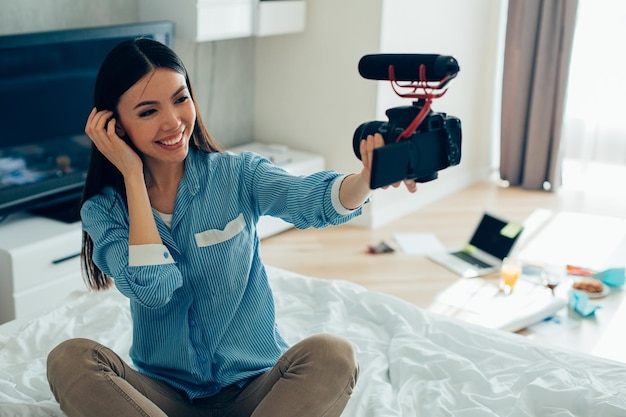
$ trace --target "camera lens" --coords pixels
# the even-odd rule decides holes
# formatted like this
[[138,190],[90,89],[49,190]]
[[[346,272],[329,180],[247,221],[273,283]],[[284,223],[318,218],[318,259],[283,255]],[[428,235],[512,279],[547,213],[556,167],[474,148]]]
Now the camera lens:
[[360,144],[362,140],[367,138],[368,135],[373,135],[376,133],[381,133],[386,130],[387,122],[376,121],[372,121],[361,124],[355,131],[353,138],[353,150],[358,159],[361,159],[360,148]]

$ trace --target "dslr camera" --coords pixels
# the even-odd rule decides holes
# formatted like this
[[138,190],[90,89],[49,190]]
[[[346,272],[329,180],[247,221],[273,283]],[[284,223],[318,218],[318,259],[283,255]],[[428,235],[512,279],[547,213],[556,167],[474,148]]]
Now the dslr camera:
[[380,133],[384,140],[384,146],[374,150],[370,186],[373,189],[385,186],[407,179],[422,183],[436,179],[440,170],[459,164],[461,159],[461,121],[456,117],[432,111],[430,107],[433,100],[442,96],[447,90],[440,91],[459,73],[459,66],[456,60],[450,56],[427,54],[375,54],[362,57],[359,63],[359,73],[363,78],[377,80],[389,80],[393,89],[400,97],[417,99],[409,106],[396,107],[386,110],[388,121],[372,121],[361,124],[356,130],[353,139],[353,149],[357,158],[361,159],[360,150],[360,142],[369,135]]

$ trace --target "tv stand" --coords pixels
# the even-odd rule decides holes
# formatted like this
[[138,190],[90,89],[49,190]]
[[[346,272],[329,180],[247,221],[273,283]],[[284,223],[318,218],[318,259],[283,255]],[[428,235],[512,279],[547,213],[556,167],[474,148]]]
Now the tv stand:
[[31,319],[58,305],[67,295],[76,290],[87,290],[81,275],[80,257],[82,237],[81,223],[65,223],[42,217],[37,217],[22,213],[12,215],[4,222],[0,224],[0,324],[15,319]]
[[64,223],[74,223],[80,221],[80,199],[73,199],[51,204],[47,204],[44,206],[34,208],[27,211],[30,213],[39,216],[63,222]]

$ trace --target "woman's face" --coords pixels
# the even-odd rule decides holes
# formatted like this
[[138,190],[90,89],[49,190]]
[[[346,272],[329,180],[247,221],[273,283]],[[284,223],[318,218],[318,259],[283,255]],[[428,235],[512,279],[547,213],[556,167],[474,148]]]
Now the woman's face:
[[168,68],[158,68],[142,78],[122,95],[117,108],[119,127],[124,131],[120,134],[127,134],[134,145],[143,155],[145,162],[149,164],[154,162],[181,163],[187,155],[189,147],[189,142],[196,118],[196,112],[184,75]]

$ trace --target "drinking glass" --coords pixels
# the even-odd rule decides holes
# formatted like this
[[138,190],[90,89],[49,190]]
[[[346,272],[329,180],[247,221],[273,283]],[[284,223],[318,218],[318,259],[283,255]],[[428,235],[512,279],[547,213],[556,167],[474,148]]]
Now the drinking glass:
[[500,281],[500,288],[502,292],[506,295],[510,295],[513,291],[513,289],[522,271],[522,266],[520,261],[516,259],[512,258],[505,258],[502,263],[500,273],[501,278]]
[[555,289],[560,283],[565,275],[566,270],[565,266],[558,264],[550,264],[543,267],[542,273],[542,281],[543,285],[551,290],[553,296],[555,296]]

